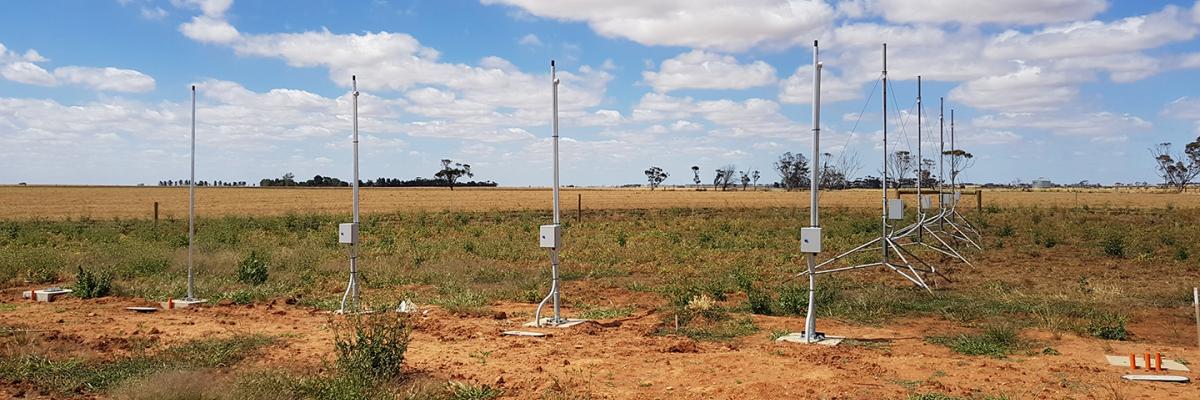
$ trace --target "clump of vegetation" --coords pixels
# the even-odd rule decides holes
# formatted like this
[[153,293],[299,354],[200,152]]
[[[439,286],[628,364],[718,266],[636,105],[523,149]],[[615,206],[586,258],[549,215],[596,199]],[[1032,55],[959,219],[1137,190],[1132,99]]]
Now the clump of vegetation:
[[1015,231],[1013,227],[1009,224],[1003,224],[997,231],[997,236],[1002,237],[1010,237],[1014,235]]
[[1112,340],[1128,340],[1128,333],[1126,329],[1127,317],[1121,314],[1103,313],[1097,313],[1090,318],[1088,324],[1085,329],[1088,334],[1101,339]]
[[955,336],[929,337],[928,342],[945,346],[958,353],[969,355],[989,356],[999,358],[1004,358],[1023,345],[1016,331],[1010,328],[992,327],[979,334],[963,334]]
[[88,299],[109,296],[112,286],[112,279],[110,273],[98,274],[84,269],[83,266],[79,266],[76,277],[76,281],[73,287],[73,294],[79,298]]
[[1120,258],[1124,257],[1126,253],[1125,248],[1126,244],[1123,236],[1117,233],[1111,233],[1103,239],[1101,245],[1103,252],[1110,257]]
[[260,285],[266,282],[268,278],[268,259],[256,251],[251,251],[251,253],[239,263],[237,271],[237,279],[239,282],[251,285]]
[[489,385],[478,385],[466,382],[451,381],[447,385],[447,391],[451,400],[488,400],[497,398],[503,394],[502,390],[494,388]]
[[56,359],[38,355],[25,355],[14,357],[0,358],[0,380],[25,382],[39,388],[60,394],[80,394],[106,390],[130,380],[163,371],[216,368],[230,366],[253,354],[255,350],[271,343],[273,339],[263,336],[236,336],[229,338],[200,340],[168,348],[156,354],[139,354],[118,359],[101,361],[77,358]]
[[343,322],[334,324],[336,364],[340,371],[348,376],[373,382],[391,379],[399,377],[407,348],[410,340],[411,324],[406,314],[390,312],[372,313],[348,316]]

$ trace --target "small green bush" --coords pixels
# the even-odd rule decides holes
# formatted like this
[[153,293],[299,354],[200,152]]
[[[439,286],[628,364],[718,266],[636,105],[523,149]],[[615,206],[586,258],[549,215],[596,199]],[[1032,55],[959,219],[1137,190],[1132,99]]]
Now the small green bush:
[[483,385],[476,385],[464,382],[452,381],[447,384],[447,389],[450,394],[450,399],[455,400],[489,400],[497,398],[503,394],[503,391],[485,384]]
[[237,279],[239,282],[251,285],[259,285],[265,283],[268,278],[268,261],[266,257],[261,255],[256,251],[252,251],[248,256],[238,264]]
[[931,337],[926,340],[931,343],[943,345],[958,353],[969,355],[982,355],[1000,358],[1006,357],[1019,347],[1021,343],[1018,335],[1014,330],[1006,328],[990,328],[982,333],[971,335],[960,335],[952,337]]
[[1009,237],[1013,236],[1015,231],[1013,227],[1009,224],[1005,224],[1000,227],[997,232],[997,236],[1002,237]]
[[1109,235],[1101,242],[1101,246],[1105,254],[1111,257],[1121,258],[1125,256],[1125,241],[1123,237],[1118,234],[1114,233]]
[[1126,329],[1127,317],[1121,314],[1109,313],[1097,313],[1091,317],[1086,328],[1087,333],[1094,337],[1109,340],[1128,340],[1128,333]]
[[347,316],[343,322],[335,324],[335,343],[336,363],[341,372],[349,376],[362,378],[372,381],[382,381],[399,377],[407,348],[410,340],[411,324],[406,314],[381,311],[380,312]]
[[77,297],[86,299],[104,297],[110,294],[111,290],[111,275],[107,274],[97,274],[86,270],[81,266],[79,266],[74,287],[73,286],[74,293]]

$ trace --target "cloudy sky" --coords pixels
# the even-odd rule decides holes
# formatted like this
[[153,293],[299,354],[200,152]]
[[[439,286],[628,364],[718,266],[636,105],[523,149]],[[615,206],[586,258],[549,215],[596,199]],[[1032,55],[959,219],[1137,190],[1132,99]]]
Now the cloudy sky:
[[955,111],[957,142],[979,160],[964,176],[971,181],[1008,182],[1046,177],[1056,181],[1126,182],[1155,179],[1147,148],[1156,142],[1188,142],[1200,133],[1200,3],[1188,1],[1020,0],[866,0],[837,2],[766,0],[641,0],[324,1],[262,2],[222,0],[83,0],[70,2],[5,2],[0,13],[0,182],[126,184],[186,178],[188,170],[190,85],[198,86],[198,179],[254,181],[284,174],[350,176],[350,75],[358,74],[364,177],[431,176],[443,157],[472,164],[479,178],[517,186],[549,184],[550,89],[549,60],[558,59],[564,184],[605,185],[640,182],[648,165],[659,165],[671,173],[668,184],[691,183],[690,165],[700,165],[706,181],[719,165],[761,170],[766,181],[777,179],[770,166],[781,152],[809,152],[813,39],[820,39],[824,64],[822,147],[836,154],[855,154],[862,163],[861,175],[877,173],[881,152],[881,43],[889,45],[890,150],[917,151],[916,76],[924,79],[924,154],[936,154],[939,96]]

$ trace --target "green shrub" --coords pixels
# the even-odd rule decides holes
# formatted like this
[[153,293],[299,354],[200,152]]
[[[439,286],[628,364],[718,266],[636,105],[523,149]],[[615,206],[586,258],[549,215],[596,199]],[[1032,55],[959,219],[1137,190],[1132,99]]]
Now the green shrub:
[[1009,224],[1005,224],[999,228],[997,232],[997,236],[1002,237],[1010,237],[1014,235],[1014,228]]
[[960,335],[952,337],[931,337],[926,339],[931,343],[946,346],[958,353],[969,355],[983,355],[1002,358],[1010,354],[1021,345],[1018,334],[1014,330],[1007,328],[991,328],[982,333],[970,335]]
[[503,394],[503,391],[485,384],[483,385],[476,385],[464,382],[453,381],[448,383],[447,389],[450,394],[450,399],[455,400],[489,400],[497,398]]
[[1121,314],[1109,313],[1099,313],[1092,315],[1086,328],[1087,333],[1094,337],[1109,340],[1124,340],[1128,339],[1128,333],[1126,329],[1127,317]]
[[1190,256],[1188,249],[1183,247],[1177,248],[1174,256],[1175,260],[1182,262],[1187,260]]
[[1101,242],[1101,246],[1105,254],[1111,257],[1121,258],[1125,256],[1125,240],[1121,235],[1114,233],[1110,234]]
[[396,378],[400,375],[405,353],[410,340],[411,324],[406,314],[384,311],[379,312],[347,316],[343,322],[334,324],[336,364],[341,372],[349,376],[375,381],[381,381]]
[[85,299],[104,297],[110,294],[111,288],[111,275],[106,273],[104,274],[96,274],[90,271],[85,270],[82,266],[79,266],[75,284],[73,288],[75,296]]
[[261,255],[256,251],[252,251],[249,255],[239,263],[237,273],[237,279],[239,282],[251,285],[259,285],[265,283],[268,278],[268,261],[266,257]]

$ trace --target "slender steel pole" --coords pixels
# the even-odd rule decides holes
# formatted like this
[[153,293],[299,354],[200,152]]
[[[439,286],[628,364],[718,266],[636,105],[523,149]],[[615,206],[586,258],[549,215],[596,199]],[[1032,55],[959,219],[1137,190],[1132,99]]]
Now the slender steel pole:
[[883,153],[882,186],[882,222],[881,227],[882,231],[881,236],[885,243],[882,247],[882,263],[887,264],[889,256],[889,250],[886,243],[887,239],[888,201],[887,195],[888,191],[888,150],[887,141],[888,131],[887,129],[888,125],[887,121],[888,117],[887,102],[888,97],[887,92],[888,87],[887,76],[887,46],[885,42],[883,45],[883,68],[882,73],[883,115],[882,119],[883,125]]
[[[353,93],[352,112],[353,169],[352,195],[353,199],[353,211],[352,222],[356,225],[360,223],[359,165],[359,138],[358,115],[358,101],[359,93],[357,89],[356,75],[352,75],[352,87]],[[355,237],[351,246],[351,258],[350,268],[353,304],[356,308],[359,304],[359,287],[357,283],[357,259],[359,251],[358,237]]]
[[191,160],[189,186],[189,222],[188,251],[188,266],[187,301],[195,300],[194,293],[194,273],[193,269],[194,265],[193,258],[194,249],[195,217],[195,161],[196,139],[196,89],[194,85],[191,88],[192,105],[191,114],[192,118],[191,123]]
[[[558,87],[560,82],[556,75],[556,68],[555,63],[552,59],[551,63],[552,81],[552,116],[553,133],[553,224],[560,225],[560,193],[559,170],[559,129],[558,106]],[[551,249],[552,255],[552,285],[554,320],[555,324],[561,322],[560,303],[559,275],[558,271],[559,263],[559,249],[555,247]]]
[[[952,193],[957,193],[958,189],[956,181],[958,158],[955,145],[955,110],[951,108],[951,125],[950,136],[952,157],[950,163],[951,173]],[[956,207],[957,196],[955,196],[954,200]]]
[[920,228],[924,221],[924,210],[922,206],[923,199],[922,194],[923,162],[922,147],[923,147],[922,136],[922,131],[923,127],[922,122],[923,107],[922,102],[922,79],[919,75],[918,78],[917,112],[918,112],[917,120],[918,126],[918,164],[916,188],[917,198],[917,242],[921,242],[924,234]]
[[[819,184],[820,174],[818,170],[820,165],[820,86],[822,65],[819,59],[819,47],[818,42],[814,41],[813,55],[814,73],[814,83],[812,113],[812,131],[813,139],[810,186],[810,227],[819,227]],[[805,341],[811,343],[820,339],[816,336],[815,303],[815,269],[816,261],[814,252],[806,255],[807,260],[809,287],[805,331]]]

